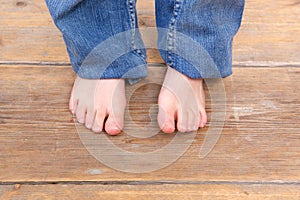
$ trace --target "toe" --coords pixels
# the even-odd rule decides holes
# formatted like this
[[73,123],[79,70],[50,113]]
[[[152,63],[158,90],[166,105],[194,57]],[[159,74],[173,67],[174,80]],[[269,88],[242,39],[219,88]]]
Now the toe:
[[122,113],[111,113],[108,117],[106,122],[105,125],[105,131],[110,135],[116,135],[120,133],[123,128],[124,120],[124,114]]
[[165,122],[162,128],[160,129],[165,133],[174,133],[175,129],[175,124],[174,117],[168,116],[168,117]]
[[76,110],[76,117],[78,122],[82,124],[85,123],[86,111],[86,107],[82,106],[83,105],[78,105],[77,109]]
[[202,128],[206,125],[207,121],[207,116],[206,112],[204,108],[201,108],[200,111],[200,115],[201,119],[199,120],[200,124],[199,122],[199,127]]
[[158,114],[157,117],[157,121],[161,130],[165,133],[174,133],[175,129],[175,111],[171,110],[173,109],[164,108],[163,106],[159,106]]
[[175,121],[174,116],[175,116],[174,112],[170,111],[165,111],[167,110],[160,107],[159,110],[158,116],[157,120],[161,130],[165,133],[173,133],[175,130]]
[[191,112],[193,111],[189,112],[188,117],[188,131],[196,131],[198,130],[200,118],[200,114],[199,113]]
[[188,113],[186,112],[179,111],[178,114],[177,119],[178,117],[177,128],[179,132],[183,132],[183,133],[188,131]]
[[74,114],[76,113],[76,111],[78,104],[78,100],[74,100],[74,98],[72,94],[69,102],[69,109],[73,115]]
[[75,115],[74,108],[74,95],[72,90],[69,102],[69,109],[73,115],[74,113]]
[[95,117],[95,111],[92,109],[88,109],[87,112],[86,116],[85,125],[88,129],[91,129],[93,125]]
[[93,124],[92,129],[94,132],[99,133],[103,131],[104,122],[106,115],[106,113],[104,112],[100,112],[102,111],[98,110],[95,115],[95,119]]

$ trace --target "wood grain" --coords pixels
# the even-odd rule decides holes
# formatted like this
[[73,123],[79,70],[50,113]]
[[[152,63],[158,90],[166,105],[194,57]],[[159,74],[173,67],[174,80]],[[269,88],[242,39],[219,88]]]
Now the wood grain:
[[[104,165],[91,156],[82,144],[76,130],[82,130],[86,135],[93,134],[80,126],[76,127],[68,110],[68,100],[73,81],[75,77],[70,67],[44,66],[9,66],[1,65],[0,70],[0,83],[1,87],[0,104],[0,178],[1,182],[44,181],[169,181],[173,182],[184,181],[190,182],[195,181],[265,181],[300,182],[300,153],[299,149],[300,133],[300,98],[298,79],[299,81],[300,68],[235,68],[235,75],[224,80],[227,99],[227,107],[226,119],[221,137],[211,153],[203,159],[198,159],[199,151],[210,123],[207,128],[199,131],[188,151],[177,161],[170,166],[152,173],[135,174],[119,172]],[[141,87],[131,96],[129,104],[133,121],[127,123],[130,128],[133,122],[145,127],[149,121],[149,108],[156,103],[156,99],[163,76],[164,67],[150,67],[148,78],[139,83]],[[108,138],[116,145],[128,151],[137,152],[154,151],[168,144],[175,136],[160,133],[153,137],[146,139],[139,139],[124,133],[119,136]],[[218,110],[212,110],[211,101],[208,97],[207,102],[207,109],[210,121],[211,112],[222,112]],[[111,158],[118,163],[118,154]]]
[[0,198],[3,199],[60,199],[72,199],[76,200],[89,199],[143,199],[209,199],[213,200],[236,199],[264,199],[262,200],[281,199],[298,200],[300,197],[300,187],[297,185],[288,185],[284,186],[280,185],[268,185],[252,184],[248,185],[222,184],[185,185],[181,184],[175,185],[162,184],[156,185],[96,185],[92,184],[80,185],[72,185],[68,184],[56,185],[22,185],[18,184],[16,185],[0,186]]
[[[246,7],[243,21],[241,29],[234,41],[234,61],[235,65],[248,66],[275,66],[296,65],[300,65],[300,14],[300,5],[297,0],[288,0],[284,1],[278,0],[267,0],[263,1],[255,0],[246,1]],[[61,35],[54,25],[49,15],[44,0],[14,0],[12,1],[3,1],[0,5],[0,63],[7,63],[69,63]],[[151,27],[155,26],[154,11],[154,1],[150,0],[140,0],[138,4],[140,27]],[[148,60],[153,63],[161,63],[162,61],[156,50],[149,50],[148,55]]]
[[[203,199],[300,199],[300,134],[300,81],[300,5],[298,0],[264,0],[246,0],[246,7],[241,28],[234,41],[234,75],[225,79],[223,83],[226,93],[226,110],[225,121],[220,139],[207,157],[200,159],[198,155],[209,130],[214,127],[212,113],[222,115],[222,107],[215,106],[223,103],[222,99],[211,99],[213,91],[206,88],[206,108],[209,120],[208,127],[199,131],[186,152],[175,163],[151,173],[127,173],[118,171],[107,166],[93,157],[84,146],[78,133],[96,138],[105,134],[95,135],[74,121],[74,117],[68,112],[68,101],[75,75],[70,66],[61,35],[54,25],[43,0],[13,0],[0,2],[0,171],[0,199]],[[157,125],[152,123],[156,116],[155,111],[157,99],[165,68],[160,65],[153,65],[149,69],[149,77],[133,86],[127,86],[129,114],[126,118],[127,129],[119,136],[108,138],[114,145],[129,152],[143,153],[150,152],[163,148],[171,142],[175,136],[161,133],[146,139],[137,138],[128,134],[131,132],[144,133],[157,131]],[[138,0],[138,11],[140,28],[155,27],[154,0]],[[152,63],[163,63],[156,49],[147,49],[148,60]],[[122,159],[119,153],[113,153],[110,161],[126,166],[128,163]],[[163,162],[175,152],[182,143],[178,142],[169,153],[157,158]],[[146,44],[152,44],[153,40],[143,34]],[[134,126],[140,127],[142,131],[132,130]],[[140,162],[135,168],[144,167]],[[97,144],[94,148],[104,148]]]

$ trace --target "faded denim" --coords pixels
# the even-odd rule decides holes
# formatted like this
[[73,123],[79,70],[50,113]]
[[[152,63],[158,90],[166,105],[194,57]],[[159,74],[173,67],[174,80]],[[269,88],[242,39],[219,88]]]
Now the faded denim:
[[[147,73],[146,52],[138,29],[137,12],[134,0],[46,0],[51,15],[56,25],[62,33],[73,68],[79,77],[92,79],[101,78],[124,78],[137,79],[145,77]],[[192,78],[213,78],[229,76],[232,72],[232,39],[240,27],[244,6],[244,0],[156,0],[156,21],[158,29],[158,47],[163,60],[170,66],[180,72]]]

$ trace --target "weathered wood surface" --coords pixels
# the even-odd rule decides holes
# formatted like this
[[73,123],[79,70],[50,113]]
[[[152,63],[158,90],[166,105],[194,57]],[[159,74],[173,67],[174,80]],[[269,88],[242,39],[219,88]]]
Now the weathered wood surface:
[[[300,199],[300,134],[300,87],[299,83],[300,73],[300,35],[300,4],[298,0],[268,0],[264,1],[252,0],[246,1],[246,7],[242,26],[234,42],[234,63],[244,68],[234,68],[234,76],[224,79],[227,99],[225,124],[220,139],[209,155],[203,159],[198,159],[199,151],[211,123],[204,129],[199,131],[188,151],[178,160],[170,166],[151,173],[136,174],[120,172],[106,166],[91,156],[79,138],[78,129],[88,135],[94,134],[75,124],[72,116],[68,110],[68,99],[75,75],[71,69],[62,39],[59,32],[55,27],[48,13],[44,0],[20,0],[6,1],[2,0],[0,7],[0,183],[0,199],[95,199],[101,197],[105,199],[286,199]],[[146,126],[150,122],[149,109],[156,104],[159,88],[165,68],[150,67],[149,77],[133,87],[126,87],[129,92],[137,89],[130,99],[128,107],[132,118],[138,126]],[[139,139],[124,133],[119,136],[109,138],[116,146],[131,152],[147,152],[156,150],[168,144],[175,136],[160,133],[152,138]],[[138,0],[138,6],[140,27],[155,27],[154,8],[154,0]],[[149,49],[148,60],[153,63],[162,63],[156,50]],[[207,98],[207,109],[210,121],[212,112],[220,113],[222,110],[213,110],[211,100]],[[129,132],[134,122],[128,122]],[[150,125],[149,129],[154,131],[156,127]],[[113,158],[119,158],[117,152]],[[54,66],[41,65],[46,63]],[[206,90],[207,96],[211,93]],[[49,182],[59,183],[54,185]],[[284,66],[279,68],[273,66]]]
[[207,199],[215,200],[234,199],[263,199],[265,200],[278,199],[299,200],[300,196],[300,185],[288,185],[284,186],[280,185],[275,185],[245,184],[241,185],[229,184],[210,184],[188,185],[167,185],[163,184],[153,185],[98,185],[91,184],[83,185],[69,185],[71,184],[53,185],[18,185],[0,186],[0,198],[3,199],[53,199],[72,199],[76,200],[89,199],[140,199]]
[[[300,153],[299,149],[300,133],[300,117],[299,68],[235,68],[235,75],[224,80],[227,98],[227,109],[225,125],[219,141],[210,154],[205,159],[199,159],[199,150],[208,128],[199,131],[188,151],[176,162],[170,166],[152,173],[136,174],[119,172],[105,166],[90,155],[82,144],[76,131],[76,127],[68,110],[68,99],[74,77],[71,67],[43,66],[9,66],[1,65],[0,70],[0,83],[1,87],[0,102],[0,182],[47,181],[184,181],[190,182],[197,181],[229,181],[233,182],[246,181],[261,181],[300,182]],[[132,96],[129,106],[133,105],[140,110],[131,113],[134,120],[141,125],[147,125],[149,118],[149,109],[151,105],[155,104],[159,87],[152,83],[161,83],[164,67],[151,67],[149,71],[149,77],[140,83],[145,85]],[[159,134],[149,139],[138,139],[124,133],[119,136],[108,138],[119,147],[129,151],[136,152],[153,151],[169,143],[175,135]],[[206,107],[211,117],[211,105],[208,98]],[[87,130],[85,134],[93,134]]]
[[[242,26],[240,31],[235,39],[234,46],[234,62],[236,65],[265,66],[271,66],[296,65],[300,64],[300,5],[298,0],[288,0],[284,1],[278,0],[267,0],[263,1],[255,0],[246,1],[246,7]],[[54,25],[48,13],[44,0],[20,0],[6,1],[2,0],[0,6],[0,63],[35,63],[50,62],[69,63],[61,35]],[[154,0],[140,0],[138,4],[141,27],[151,27],[155,26],[154,13]],[[148,52],[148,57],[150,62],[158,63],[162,62],[156,50],[152,50]]]

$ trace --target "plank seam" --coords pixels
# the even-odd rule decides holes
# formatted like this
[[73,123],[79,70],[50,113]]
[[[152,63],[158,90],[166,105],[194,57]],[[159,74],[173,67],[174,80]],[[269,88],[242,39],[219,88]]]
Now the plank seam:
[[38,182],[32,181],[26,181],[24,182],[0,182],[0,186],[15,185],[17,184],[22,185],[184,185],[182,184],[189,185],[291,185],[300,186],[300,181],[175,181],[121,181],[36,181]]

